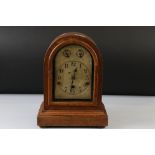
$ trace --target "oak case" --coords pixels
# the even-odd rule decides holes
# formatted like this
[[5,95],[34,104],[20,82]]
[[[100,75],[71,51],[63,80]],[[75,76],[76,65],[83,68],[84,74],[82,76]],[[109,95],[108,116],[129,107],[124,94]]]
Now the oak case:
[[[51,44],[47,50],[45,55],[44,62],[44,100],[41,106],[39,111],[37,120],[38,125],[42,127],[53,126],[75,126],[96,127],[104,127],[108,125],[108,119],[106,111],[102,102],[102,74],[102,62],[100,53],[95,43],[92,39],[85,35],[80,33],[74,32],[69,32],[71,33],[66,33],[57,37]],[[93,61],[93,85],[92,90],[93,88],[92,99],[89,101],[84,100],[62,101],[55,101],[53,96],[54,82],[53,77],[54,79],[54,60],[57,53],[60,49],[68,45],[73,45],[73,44],[82,46],[83,47],[87,49],[92,57]]]

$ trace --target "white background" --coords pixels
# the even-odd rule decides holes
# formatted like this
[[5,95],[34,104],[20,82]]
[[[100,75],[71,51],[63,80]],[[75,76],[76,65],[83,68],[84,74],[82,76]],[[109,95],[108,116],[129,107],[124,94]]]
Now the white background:
[[[0,25],[8,26],[15,25],[34,25],[32,26],[41,25],[64,25],[69,26],[78,25],[117,26],[122,26],[155,25],[154,14],[155,16],[154,1],[152,0],[106,0],[80,0],[76,1],[72,0],[6,0],[0,0]],[[5,129],[0,131],[0,154],[14,154],[18,155],[37,154],[49,154],[60,155],[64,154],[71,155],[76,154],[74,155],[86,154],[90,155],[97,154],[97,155],[104,154],[117,154],[121,155],[128,154],[155,154],[154,148],[155,130],[124,130],[84,129],[65,129],[31,130],[7,130]],[[131,122],[128,124],[123,121],[120,128],[123,128],[123,124],[126,126],[135,127],[139,123],[141,123],[141,118],[137,118],[143,115],[136,114],[136,112],[142,113],[141,109],[146,109],[142,112],[149,111],[150,113],[146,114],[149,121],[153,120],[154,103],[152,99],[146,99],[144,104],[142,97],[137,99],[132,99],[127,101],[123,99],[125,101],[132,104],[136,110],[132,112],[134,118],[134,115],[137,121],[135,125]],[[121,108],[121,102],[122,104],[122,110],[127,108],[122,101],[117,100],[117,105],[115,110],[111,112],[111,116],[114,115],[118,118],[118,113],[123,111],[118,109]],[[11,124],[14,125],[13,120],[18,114],[12,118]],[[118,126],[116,119],[113,125]],[[21,102],[20,107],[26,108]],[[1,117],[4,111],[1,108]],[[1,118],[1,125],[3,124],[3,118]],[[143,108],[148,104],[147,109]],[[131,104],[128,109],[131,110]],[[124,111],[121,115],[125,115]],[[11,105],[12,109],[15,106]],[[138,106],[141,107],[138,111]],[[109,98],[109,100],[113,100],[115,97],[113,99]],[[22,120],[24,116],[20,118]],[[1,100],[2,105],[3,100]],[[39,97],[38,101],[40,101]],[[109,110],[108,105],[107,108]],[[24,127],[24,120],[23,125]]]
[[[108,115],[109,125],[104,129],[155,129],[155,96],[128,96],[120,95],[114,96],[116,95],[104,95],[102,99],[106,108]],[[38,111],[43,100],[43,95],[27,95],[29,94],[22,95],[18,94],[14,95],[9,95],[5,94],[7,95],[0,95],[0,128],[3,129],[35,129],[39,128],[37,125],[37,117]],[[57,129],[59,128],[54,128]]]

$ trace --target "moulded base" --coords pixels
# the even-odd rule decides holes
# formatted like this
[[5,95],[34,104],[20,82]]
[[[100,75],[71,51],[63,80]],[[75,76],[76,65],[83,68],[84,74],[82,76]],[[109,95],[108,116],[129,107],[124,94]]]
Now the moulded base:
[[99,108],[91,110],[85,110],[85,108],[77,110],[67,109],[69,110],[48,110],[44,109],[44,105],[43,102],[38,113],[37,122],[38,126],[43,127],[104,127],[108,125],[108,117],[105,109],[103,103]]

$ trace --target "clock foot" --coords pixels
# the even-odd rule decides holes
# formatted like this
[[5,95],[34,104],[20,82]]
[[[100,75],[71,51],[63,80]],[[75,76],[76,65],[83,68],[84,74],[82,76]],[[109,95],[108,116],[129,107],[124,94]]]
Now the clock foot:
[[56,109],[46,110],[45,111],[44,106],[43,102],[38,113],[37,122],[38,126],[43,127],[92,127],[103,128],[107,126],[108,124],[108,117],[103,104],[102,105],[102,106],[89,110],[84,109],[74,110],[70,109],[60,110]]

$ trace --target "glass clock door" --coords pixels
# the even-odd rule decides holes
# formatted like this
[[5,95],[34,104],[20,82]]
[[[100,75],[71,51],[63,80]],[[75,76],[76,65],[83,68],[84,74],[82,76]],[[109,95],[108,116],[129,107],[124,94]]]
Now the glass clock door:
[[93,63],[92,58],[89,52],[83,47],[79,45],[68,45],[59,50],[54,60],[54,66],[53,64],[54,70],[54,79],[53,77],[54,81],[53,80],[54,86],[54,93],[53,91],[54,96],[54,100],[91,100],[92,98],[93,88],[92,90],[93,84]]

